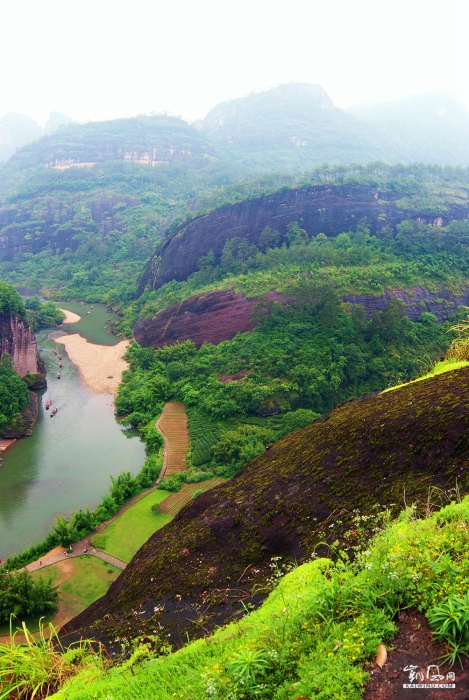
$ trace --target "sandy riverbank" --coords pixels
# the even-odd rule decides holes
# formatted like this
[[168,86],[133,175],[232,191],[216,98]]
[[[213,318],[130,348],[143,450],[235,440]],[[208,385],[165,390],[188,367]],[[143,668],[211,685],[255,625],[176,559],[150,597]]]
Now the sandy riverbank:
[[64,318],[63,324],[67,324],[76,323],[81,320],[81,316],[68,310],[64,309],[60,309],[65,315],[65,320]]
[[54,337],[55,341],[64,345],[71,362],[76,365],[86,384],[98,393],[107,393],[116,396],[118,386],[121,381],[123,371],[128,368],[128,364],[122,357],[129,343],[128,339],[113,346],[97,345],[89,342],[77,334]]
[[2,452],[3,452],[16,442],[16,438],[0,438],[0,456]]

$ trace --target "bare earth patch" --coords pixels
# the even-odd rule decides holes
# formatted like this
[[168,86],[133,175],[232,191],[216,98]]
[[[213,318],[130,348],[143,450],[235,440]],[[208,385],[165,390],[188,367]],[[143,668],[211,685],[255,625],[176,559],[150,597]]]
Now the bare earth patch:
[[78,334],[54,336],[56,342],[63,344],[72,363],[76,365],[86,384],[98,393],[106,393],[116,396],[118,387],[121,380],[123,371],[128,368],[128,363],[122,358],[129,343],[128,339],[113,346],[98,345],[89,342]]
[[[400,613],[398,621],[399,629],[388,655],[388,659],[382,670],[372,663],[367,669],[372,674],[363,695],[363,700],[467,700],[469,696],[469,665],[467,657],[463,657],[463,669],[458,662],[451,668],[446,664],[442,664],[438,659],[446,653],[445,647],[442,643],[435,641],[425,616],[416,610],[407,610]],[[403,685],[426,685],[430,687],[408,688]],[[454,684],[455,688],[435,687],[439,685],[450,685]],[[450,675],[454,673],[454,680]]]

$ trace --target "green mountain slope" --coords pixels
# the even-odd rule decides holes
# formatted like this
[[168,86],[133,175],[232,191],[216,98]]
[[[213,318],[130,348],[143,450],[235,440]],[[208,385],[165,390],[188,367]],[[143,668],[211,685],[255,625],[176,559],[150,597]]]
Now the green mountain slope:
[[296,171],[324,163],[344,163],[365,162],[373,160],[400,160],[399,150],[390,151],[384,135],[378,138],[373,129],[353,116],[335,107],[325,91],[318,85],[292,83],[226,102],[216,106],[205,118],[202,123],[203,132],[227,155],[251,169]]

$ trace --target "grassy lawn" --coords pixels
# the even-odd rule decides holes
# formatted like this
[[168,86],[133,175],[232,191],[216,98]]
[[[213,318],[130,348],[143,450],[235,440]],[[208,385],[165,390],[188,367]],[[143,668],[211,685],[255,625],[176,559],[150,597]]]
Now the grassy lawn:
[[445,372],[455,370],[465,366],[469,366],[469,362],[464,360],[463,361],[451,360],[438,361],[429,372],[423,376],[409,382],[397,385],[384,390],[382,393],[395,390],[414,382],[422,381]]
[[[59,586],[59,608],[57,613],[50,613],[44,616],[43,623],[52,621],[56,629],[82,611],[92,603],[106,593],[111,582],[115,580],[121,571],[97,558],[90,556],[82,556],[68,559],[36,571],[31,574],[35,578],[51,579],[53,583]],[[30,632],[35,632],[39,626],[39,618],[26,618],[14,620],[13,631],[24,621]],[[0,625],[0,635],[9,634],[10,630],[9,624]]]
[[129,562],[142,545],[149,539],[154,532],[170,522],[171,516],[163,514],[156,514],[151,511],[151,505],[162,502],[170,493],[163,490],[156,490],[141,499],[121,515],[98,535],[92,538],[92,542],[101,549],[125,562]]
[[115,567],[93,556],[75,557],[34,572],[33,577],[51,578],[60,588],[60,600],[59,607],[61,614],[69,618],[75,616],[107,592],[110,583],[117,578],[121,571]]

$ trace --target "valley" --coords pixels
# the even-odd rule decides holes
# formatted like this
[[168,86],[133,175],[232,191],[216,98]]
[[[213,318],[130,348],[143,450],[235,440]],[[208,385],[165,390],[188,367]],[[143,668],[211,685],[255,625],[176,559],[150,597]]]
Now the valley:
[[[469,420],[469,113],[441,93],[413,102],[415,124],[399,104],[347,112],[339,109],[318,85],[290,84],[218,105],[197,125],[163,114],[83,124],[70,123],[20,148],[0,168],[0,435],[19,440],[1,455],[0,485],[0,621],[7,625],[10,612],[37,631],[42,613],[55,622],[64,654],[43,641],[46,657],[60,664],[76,658],[68,683],[54,679],[43,696],[77,700],[115,697],[201,700],[211,695],[227,700],[360,700],[385,700],[385,683],[394,686],[389,700],[398,700],[406,618],[423,649],[432,635],[445,656],[445,679],[461,661],[457,700],[462,700],[468,676],[469,632],[467,533],[469,487],[467,427]],[[17,671],[11,665],[2,677],[2,661],[14,657],[15,645],[0,641],[0,696]],[[369,673],[382,647],[390,654],[381,677]],[[460,136],[460,149],[436,147],[451,129]],[[458,629],[440,623],[452,608],[459,611]]]

